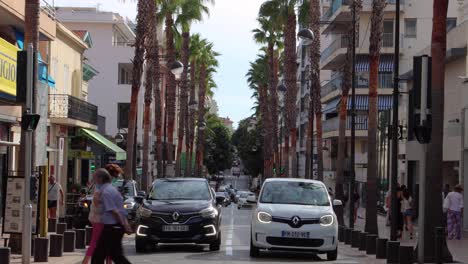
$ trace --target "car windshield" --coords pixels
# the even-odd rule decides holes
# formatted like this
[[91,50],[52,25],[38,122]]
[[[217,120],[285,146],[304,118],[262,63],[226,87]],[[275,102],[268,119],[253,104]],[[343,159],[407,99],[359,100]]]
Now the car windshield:
[[118,180],[112,183],[112,185],[118,189],[124,196],[128,197],[132,197],[136,196],[135,191],[135,190],[133,187],[133,182],[126,182],[124,187],[123,185],[124,183],[124,180]]
[[329,196],[325,188],[321,184],[310,182],[277,181],[279,182],[268,182],[264,185],[260,201],[261,203],[284,204],[298,204],[303,205],[326,206],[330,206]]
[[149,197],[153,200],[210,200],[211,196],[210,191],[206,182],[200,181],[156,181],[153,185]]

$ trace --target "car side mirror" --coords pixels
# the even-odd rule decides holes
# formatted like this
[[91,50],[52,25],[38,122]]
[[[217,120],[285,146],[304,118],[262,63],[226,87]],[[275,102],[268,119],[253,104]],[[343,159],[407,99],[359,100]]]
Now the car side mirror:
[[216,203],[219,205],[223,204],[225,200],[225,197],[221,196],[216,196]]
[[137,195],[142,197],[146,197],[146,192],[144,191],[139,191],[138,190]]
[[140,196],[135,196],[134,199],[135,202],[139,204],[143,204],[144,197]]
[[333,202],[333,206],[342,206],[343,204],[341,200],[334,199]]

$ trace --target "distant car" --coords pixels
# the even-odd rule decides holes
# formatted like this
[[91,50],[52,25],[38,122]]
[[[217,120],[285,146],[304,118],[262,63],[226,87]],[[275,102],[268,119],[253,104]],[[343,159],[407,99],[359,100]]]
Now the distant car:
[[253,192],[243,191],[238,193],[239,196],[237,204],[238,209],[240,209],[246,207],[252,207],[252,203],[251,203],[247,200],[250,200],[251,201],[256,199],[255,195]]
[[217,192],[215,193],[216,197],[216,198],[221,197],[225,198],[224,199],[224,202],[223,200],[222,205],[226,207],[230,205],[231,203],[231,201],[229,195],[225,192]]
[[239,167],[235,166],[237,167],[232,167],[232,175],[235,176],[239,177],[241,175],[241,171]]
[[322,182],[303,179],[276,179],[266,179],[263,185],[256,208],[253,212],[251,226],[250,257],[257,257],[262,249],[272,250],[313,252],[317,254],[326,254],[329,261],[337,260],[338,245],[337,241],[338,229],[337,219],[333,209],[332,205],[340,205],[341,201],[336,200],[332,202],[325,186]]
[[147,246],[155,246],[159,243],[185,243],[208,244],[210,251],[219,251],[221,243],[221,204],[224,200],[223,197],[216,197],[214,191],[210,188],[208,183],[205,179],[195,178],[166,178],[154,180],[153,184],[147,199],[138,198],[139,207],[136,216],[136,228],[135,247],[137,252],[141,252],[145,251]]

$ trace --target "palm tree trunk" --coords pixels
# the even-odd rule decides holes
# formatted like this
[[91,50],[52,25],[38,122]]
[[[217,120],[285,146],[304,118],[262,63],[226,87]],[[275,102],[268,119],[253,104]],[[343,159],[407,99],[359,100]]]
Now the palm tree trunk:
[[276,69],[275,64],[275,56],[274,43],[270,42],[268,45],[268,56],[269,88],[268,86],[269,92],[268,100],[269,104],[269,113],[270,119],[271,125],[270,123],[269,139],[271,142],[270,158],[273,166],[277,166],[276,155],[278,148],[278,96],[277,91],[278,81]]
[[125,179],[130,180],[135,176],[132,168],[134,167],[135,147],[136,142],[135,141],[137,121],[138,103],[138,96],[140,89],[144,58],[144,44],[146,35],[145,35],[147,28],[147,20],[146,16],[148,8],[149,1],[140,1],[138,3],[138,8],[136,32],[135,45],[135,53],[133,61],[132,83],[129,116],[129,123],[127,139],[127,159],[125,169]]
[[201,176],[202,171],[203,159],[204,155],[203,151],[204,135],[204,129],[200,129],[200,125],[204,122],[205,108],[205,100],[206,84],[207,72],[206,65],[202,64],[200,68],[199,82],[198,105],[198,120],[197,143],[197,154],[196,161],[197,159],[196,172],[196,176]]
[[305,178],[312,179],[313,179],[313,128],[314,120],[315,116],[313,112],[314,106],[314,100],[310,99],[309,100],[309,105],[308,122],[307,133],[307,137],[306,142],[307,140],[306,153],[306,163],[305,174]]
[[[431,105],[432,121],[431,140],[428,146],[426,156],[426,171],[427,179],[425,188],[422,190],[426,192],[426,198],[431,194],[436,195],[442,193],[443,177],[442,163],[444,122],[444,92],[446,47],[447,43],[446,34],[446,24],[448,5],[449,0],[434,0],[433,5],[433,23],[431,47],[432,63],[432,72]],[[435,233],[434,231],[436,227],[444,227],[442,205],[442,199],[426,199],[425,204],[426,208],[431,208],[431,210],[425,210],[425,215],[423,216],[425,220],[424,238],[425,254],[425,262],[434,262],[435,252]],[[453,262],[453,258],[444,240],[443,257],[443,263]]]
[[[161,80],[161,72],[159,60],[159,43],[156,29],[155,31],[151,31],[152,35],[151,39],[152,43],[151,45],[152,49],[151,56],[151,63],[148,65],[153,65],[154,69],[153,76],[152,75],[153,81],[152,81],[154,90],[153,94],[154,98],[154,129],[156,144],[155,143],[156,169],[157,170],[156,174],[158,177],[162,177],[162,166],[163,168],[162,159],[162,111],[160,82]],[[152,16],[152,22],[150,23],[155,26],[152,28],[157,28],[157,18]]]
[[378,78],[379,60],[383,29],[383,12],[386,4],[386,0],[374,0],[372,5],[370,41],[369,52],[369,93],[368,136],[368,157],[367,180],[367,197],[366,212],[365,231],[374,234],[378,234],[377,213],[377,201],[378,197],[377,192],[377,177],[378,173],[377,144],[378,109],[377,101],[378,99]]
[[[172,164],[173,154],[173,141],[175,121],[176,95],[176,82],[175,77],[170,71],[167,76],[167,80],[166,89],[168,99],[166,108],[167,114],[167,125],[166,123],[168,133],[167,134],[167,139],[166,156],[168,164]],[[172,17],[173,14],[169,13],[165,17],[166,41],[166,46],[168,62],[168,65],[172,65],[175,61],[175,52],[173,31],[173,27],[174,21]]]
[[[178,139],[177,152],[176,171],[179,176],[182,176],[182,171],[181,158],[182,148],[184,144],[184,133],[187,128],[185,127],[188,108],[187,103],[188,94],[187,96],[188,67],[187,67],[189,59],[189,52],[190,32],[183,32],[182,35],[183,40],[182,53],[182,64],[184,65],[184,69],[181,77],[179,97],[179,116]],[[186,154],[186,162],[188,162]],[[185,152],[187,153],[188,148]],[[188,138],[185,139],[188,141]]]
[[[187,174],[188,176],[192,175],[192,163],[194,146],[195,128],[195,111],[191,110],[190,111],[188,124],[189,122],[189,135],[188,139],[189,144],[188,153],[188,157],[189,162],[186,164],[186,168]],[[195,78],[196,71],[196,64],[195,60],[192,60],[190,64],[190,102],[195,102],[196,94],[195,95],[196,77]]]
[[297,156],[296,152],[297,144],[296,109],[297,92],[296,73],[297,69],[296,58],[296,15],[293,9],[288,15],[287,19],[287,23],[284,28],[285,46],[285,77],[285,81],[287,89],[286,94],[286,98],[287,112],[286,116],[291,140],[291,147],[289,151],[289,155],[291,160],[291,166],[292,168],[290,176],[294,178],[297,177]]

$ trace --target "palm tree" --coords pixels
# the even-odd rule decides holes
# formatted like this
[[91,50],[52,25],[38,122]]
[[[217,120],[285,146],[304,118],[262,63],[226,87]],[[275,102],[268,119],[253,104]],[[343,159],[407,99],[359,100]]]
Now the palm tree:
[[377,181],[378,169],[377,146],[378,112],[378,107],[377,103],[378,97],[378,74],[380,50],[381,46],[383,30],[383,21],[384,9],[386,5],[386,0],[374,0],[372,4],[370,43],[369,50],[369,103],[368,126],[368,157],[367,180],[367,193],[365,231],[372,234],[378,234],[377,213]]
[[[189,138],[189,130],[187,125],[188,113],[188,68],[190,52],[190,28],[192,23],[196,21],[201,21],[203,17],[203,14],[209,14],[209,10],[205,3],[207,1],[201,0],[186,0],[181,3],[180,13],[177,17],[176,24],[180,26],[182,30],[182,64],[185,66],[181,77],[179,96],[179,114],[178,137],[178,141],[176,159],[176,173],[181,176],[181,160],[180,160],[182,151],[184,136],[185,131],[186,152],[188,155],[189,145],[188,146]],[[188,157],[186,154],[186,162],[189,162]],[[210,1],[214,4],[214,0]]]
[[[153,97],[153,91],[154,87],[152,87],[158,83],[153,83],[155,74],[153,66],[155,62],[159,65],[157,51],[159,47],[153,46],[158,44],[157,39],[157,29],[156,6],[156,1],[149,1],[148,6],[147,34],[145,43],[146,59],[147,65],[146,69],[145,82],[144,105],[143,122],[143,148],[142,171],[141,188],[144,190],[148,190],[149,182],[149,160],[148,162],[149,155],[150,141],[149,137],[151,122],[151,105]],[[160,118],[155,118],[155,122],[160,122]]]
[[[446,52],[446,25],[447,13],[449,0],[434,0],[433,5],[433,22],[431,48],[432,62],[432,75],[431,80],[432,84],[431,95],[431,107],[432,119],[431,140],[427,148],[426,159],[426,172],[427,177],[425,189],[426,197],[432,194],[436,195],[442,193],[442,166],[443,160],[442,153],[444,125],[444,91]],[[442,203],[441,199],[426,199],[425,206],[432,210],[425,210],[425,215],[421,216],[425,218],[425,227],[423,231],[425,235],[424,242],[425,262],[434,262],[436,248],[435,241],[435,227],[444,227],[443,218]],[[442,255],[444,264],[454,261],[444,239]]]
[[133,63],[131,97],[129,115],[129,123],[127,141],[127,158],[124,177],[128,180],[133,178],[134,171],[133,171],[135,159],[135,149],[137,118],[138,98],[141,82],[141,76],[143,71],[144,53],[146,33],[148,20],[147,16],[149,7],[149,1],[145,1],[139,0],[137,7],[138,12],[137,15],[137,21],[135,43],[135,53]]

